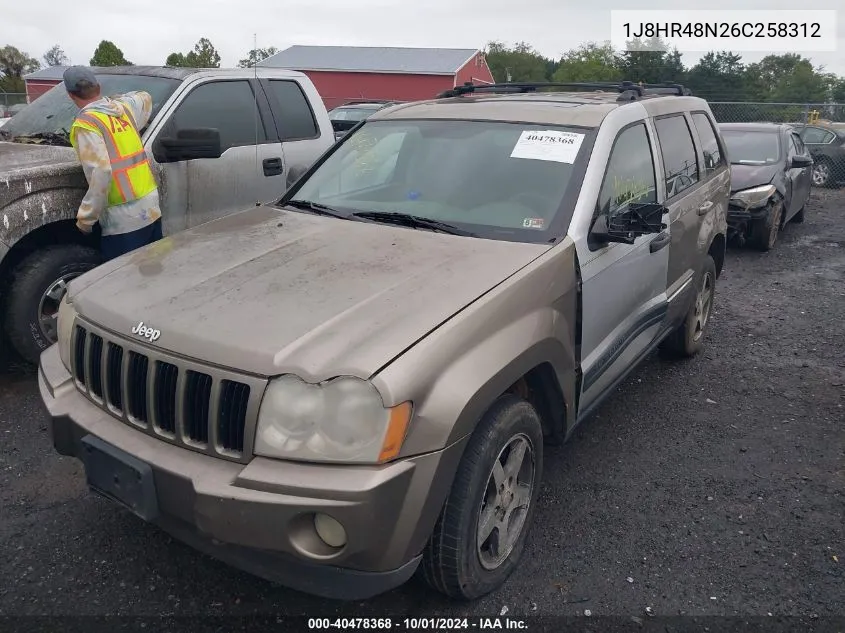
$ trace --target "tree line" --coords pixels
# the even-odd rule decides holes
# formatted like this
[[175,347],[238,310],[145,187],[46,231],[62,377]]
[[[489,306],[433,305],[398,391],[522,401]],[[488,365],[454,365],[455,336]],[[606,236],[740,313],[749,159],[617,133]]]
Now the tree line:
[[[0,47],[0,90],[11,93],[25,93],[24,75],[34,72],[44,67],[68,65],[72,62],[58,43],[46,51],[40,60],[10,45]],[[208,38],[200,38],[191,51],[184,52],[172,52],[163,61],[166,66],[201,68],[219,68],[221,61],[219,53]],[[102,40],[95,49],[88,63],[92,66],[125,66],[134,64],[126,58],[122,50],[112,41]],[[280,51],[275,46],[250,50],[243,59],[239,60],[238,67],[246,68]]]
[[768,55],[758,62],[745,64],[740,55],[729,51],[708,52],[693,66],[686,67],[678,50],[669,50],[658,37],[649,40],[628,42],[628,50],[618,51],[609,43],[589,42],[567,51],[558,60],[550,59],[537,52],[530,44],[521,41],[510,47],[498,41],[489,42],[485,48],[487,61],[496,82],[583,82],[627,80],[646,83],[680,83],[692,90],[693,94],[711,101],[728,101],[774,103],[845,103],[845,78],[813,64],[811,59],[792,53]]
[[[627,80],[648,83],[681,82],[697,95],[712,101],[730,101],[776,103],[845,103],[845,78],[814,65],[811,59],[792,53],[768,55],[758,62],[745,64],[740,55],[729,51],[708,52],[694,65],[686,67],[678,50],[669,50],[659,38],[629,41],[628,51],[617,51],[609,43],[589,42],[567,51],[557,60],[545,57],[527,43],[521,42],[509,46],[497,41],[489,42],[485,48],[487,61],[496,82],[582,82]],[[6,92],[25,92],[22,76],[41,68],[43,62],[12,46],[0,47],[0,88]],[[165,65],[201,68],[220,68],[221,57],[210,40],[203,37],[187,52],[173,51],[163,61]],[[93,66],[133,65],[113,41],[101,40],[88,63]],[[238,67],[249,67],[279,51],[276,47],[251,49],[238,63]],[[45,66],[67,65],[71,62],[61,47],[55,44],[41,57]]]

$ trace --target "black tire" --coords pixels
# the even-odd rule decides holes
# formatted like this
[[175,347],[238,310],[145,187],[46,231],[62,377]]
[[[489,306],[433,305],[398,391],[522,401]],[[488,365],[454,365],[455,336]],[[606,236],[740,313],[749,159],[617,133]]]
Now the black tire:
[[96,267],[101,261],[101,256],[96,249],[74,244],[48,246],[29,255],[14,269],[8,289],[8,295],[5,307],[5,329],[10,343],[22,358],[29,363],[37,364],[41,353],[55,342],[43,329],[40,322],[41,301],[47,291],[59,280],[67,281]]
[[751,235],[749,240],[753,247],[762,252],[767,252],[775,246],[781,227],[784,214],[784,203],[782,199],[778,198],[769,203],[765,217],[754,222],[751,227]]
[[834,186],[835,180],[833,176],[834,172],[833,165],[825,157],[815,157],[815,163],[812,169],[812,180],[813,186],[830,188]]
[[[690,358],[699,353],[703,348],[704,336],[711,317],[717,276],[715,263],[712,257],[707,255],[704,263],[695,280],[695,297],[682,324],[671,333],[660,345],[660,351],[667,356],[679,358]],[[704,315],[704,324],[701,324],[700,314],[702,310],[706,311]],[[702,296],[708,294],[709,298]]]
[[[460,463],[450,491],[432,534],[424,550],[421,572],[426,582],[435,589],[453,598],[471,600],[481,597],[502,585],[518,565],[523,551],[535,509],[542,469],[543,449],[543,434],[539,414],[529,402],[511,394],[506,394],[496,401],[482,419],[470,440]],[[531,487],[527,494],[527,508],[521,516],[505,511],[505,515],[518,521],[524,517],[512,547],[503,554],[504,558],[498,566],[491,569],[484,566],[478,544],[478,532],[483,502],[488,501],[494,464],[512,441],[525,442],[533,457],[533,478]],[[501,497],[496,495],[496,501],[489,501],[491,510]],[[491,511],[491,516],[498,516],[497,512]],[[527,447],[524,455],[529,455]]]

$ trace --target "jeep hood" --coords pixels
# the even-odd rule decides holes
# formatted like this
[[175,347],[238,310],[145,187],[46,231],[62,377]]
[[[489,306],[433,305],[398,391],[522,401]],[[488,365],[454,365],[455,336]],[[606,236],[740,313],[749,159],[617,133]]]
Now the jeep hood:
[[[550,246],[470,238],[373,223],[356,222],[263,206],[185,231],[100,266],[70,284],[68,296],[82,317],[135,342],[224,367],[262,375],[294,373],[312,382],[344,374],[367,378],[457,312],[547,250]],[[140,322],[162,333],[154,344],[130,332]]]

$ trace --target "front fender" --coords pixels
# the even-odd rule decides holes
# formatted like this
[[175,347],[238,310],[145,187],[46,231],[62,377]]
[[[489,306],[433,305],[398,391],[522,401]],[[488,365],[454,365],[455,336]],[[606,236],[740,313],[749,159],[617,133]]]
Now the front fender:
[[80,203],[85,195],[86,187],[65,186],[44,189],[39,191],[24,195],[14,200],[2,209],[2,218],[0,222],[0,241],[10,247],[26,235],[38,228],[57,221],[75,218]]

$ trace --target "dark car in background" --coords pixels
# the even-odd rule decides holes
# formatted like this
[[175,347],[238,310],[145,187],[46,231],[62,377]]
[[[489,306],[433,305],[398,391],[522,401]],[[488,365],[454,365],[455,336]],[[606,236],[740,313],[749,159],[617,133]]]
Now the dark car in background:
[[329,115],[335,134],[335,139],[340,139],[350,130],[361,121],[365,120],[374,113],[398,102],[394,101],[380,100],[361,100],[348,102],[329,111]]
[[812,176],[814,185],[821,187],[830,187],[845,182],[845,123],[836,123],[819,121],[795,129],[809,150],[814,160],[814,164]]
[[797,132],[791,125],[772,123],[727,123],[719,125],[731,165],[731,193],[728,212],[728,235],[743,244],[747,242],[762,251],[767,251],[774,247],[779,232],[787,222],[803,222],[812,182],[813,159]]

